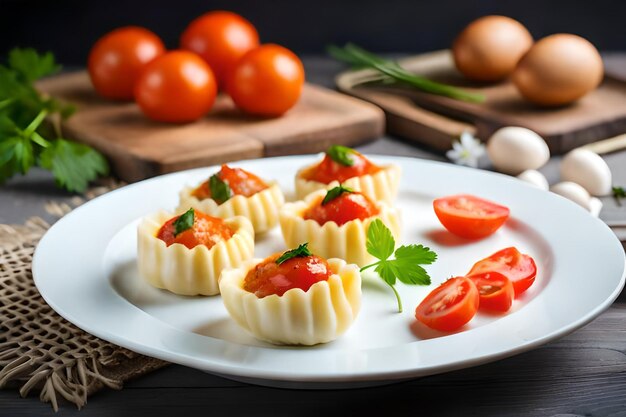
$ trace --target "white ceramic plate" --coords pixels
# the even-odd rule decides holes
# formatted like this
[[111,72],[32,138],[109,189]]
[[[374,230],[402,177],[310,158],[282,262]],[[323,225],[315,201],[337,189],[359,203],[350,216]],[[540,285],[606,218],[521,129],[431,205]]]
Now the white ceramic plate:
[[[136,266],[136,226],[139,218],[160,208],[173,209],[177,204],[178,192],[185,184],[194,185],[206,179],[216,168],[204,168],[157,177],[116,190],[83,205],[57,222],[41,240],[34,257],[33,272],[37,287],[47,302],[62,316],[95,336],[144,354],[233,378],[275,386],[306,387],[357,386],[422,376],[480,364],[526,351],[570,332],[592,320],[612,303],[624,285],[625,256],[622,246],[610,229],[578,206],[554,194],[535,189],[512,177],[410,158],[371,157],[378,163],[396,163],[402,166],[403,174],[398,202],[403,214],[403,242],[423,243],[439,253],[438,261],[427,269],[434,281],[430,287],[397,285],[405,306],[404,314],[397,313],[395,299],[390,289],[372,274],[364,278],[362,312],[348,332],[334,342],[313,347],[279,347],[257,341],[231,321],[219,297],[181,297],[151,287],[139,278]],[[479,314],[460,332],[447,335],[426,330],[414,320],[414,309],[428,292],[448,277],[466,273],[474,262],[510,245],[534,257],[539,272],[535,283],[504,317]],[[432,211],[433,198],[458,193],[472,193],[510,207],[512,217],[495,235],[470,243],[445,232]],[[268,179],[277,179],[289,196],[293,188],[293,177],[297,169],[316,160],[314,156],[255,160],[235,164]],[[278,227],[257,242],[256,257],[262,257],[285,249]]]

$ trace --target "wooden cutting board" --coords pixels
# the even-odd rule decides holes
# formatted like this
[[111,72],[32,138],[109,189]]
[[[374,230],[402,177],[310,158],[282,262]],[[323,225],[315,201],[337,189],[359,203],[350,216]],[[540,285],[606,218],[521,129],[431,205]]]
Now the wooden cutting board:
[[378,138],[384,132],[384,113],[377,107],[364,101],[311,84],[305,85],[300,102],[282,117],[268,119],[245,115],[236,109],[229,97],[220,94],[211,113],[197,122],[188,124],[170,124],[155,122],[146,118],[135,104],[106,101],[95,94],[86,72],[81,71],[62,75],[43,80],[38,86],[42,91],[77,105],[77,112],[62,125],[65,136],[91,145],[107,156],[115,173],[123,180],[131,182],[164,173],[243,159],[292,154],[319,152],[334,144],[352,146]]
[[452,141],[457,139],[463,131],[468,131],[486,141],[494,131],[504,126],[522,126],[535,131],[545,139],[552,153],[559,154],[580,146],[626,132],[626,82],[607,76],[598,89],[571,105],[551,109],[539,107],[524,101],[511,82],[504,82],[496,84],[479,84],[466,80],[455,68],[450,51],[444,50],[407,58],[399,61],[402,66],[416,73],[438,81],[470,89],[485,94],[485,103],[469,103],[430,94],[425,94],[409,88],[385,86],[378,84],[362,85],[363,81],[370,79],[374,73],[370,70],[349,71],[339,75],[336,80],[339,90],[379,105],[386,113],[388,131],[397,135],[442,151],[450,148]]

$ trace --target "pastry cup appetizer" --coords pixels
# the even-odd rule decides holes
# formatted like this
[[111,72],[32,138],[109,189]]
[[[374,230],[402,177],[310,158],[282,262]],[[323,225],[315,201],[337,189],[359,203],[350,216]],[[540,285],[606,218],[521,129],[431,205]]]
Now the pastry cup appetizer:
[[368,227],[374,219],[379,218],[388,227],[395,238],[399,239],[400,229],[400,216],[398,210],[388,206],[384,203],[374,203],[368,197],[345,186],[339,186],[329,190],[320,190],[307,196],[304,200],[293,203],[286,203],[280,213],[280,220],[281,230],[287,247],[294,247],[304,242],[308,242],[312,251],[324,257],[336,257],[361,266],[371,263],[375,258],[367,252],[366,244]]
[[192,208],[180,216],[173,216],[163,211],[145,217],[138,226],[138,267],[140,275],[151,285],[181,295],[214,295],[219,293],[218,279],[223,269],[238,267],[245,261],[251,259],[254,253],[254,230],[249,220],[241,216],[225,220],[209,216]]
[[298,199],[302,199],[311,193],[321,189],[330,189],[342,184],[362,193],[374,201],[383,201],[389,204],[393,203],[397,195],[401,174],[401,168],[397,165],[392,164],[384,166],[375,165],[364,156],[355,150],[344,146],[334,145],[327,150],[322,161],[303,168],[297,172],[295,183],[296,195]]
[[223,271],[220,283],[220,288],[224,304],[231,317],[242,327],[250,332],[255,338],[275,344],[312,345],[332,341],[345,332],[355,320],[360,309],[361,299],[361,275],[357,266],[338,259],[324,259],[311,253],[304,244],[293,250],[271,256],[264,260],[256,259],[246,262],[241,268]]
[[180,202],[176,212],[181,212],[191,207],[211,215],[226,219],[235,216],[244,216],[250,220],[256,233],[263,233],[274,227],[278,221],[278,211],[284,203],[284,196],[277,183],[268,184],[255,175],[239,168],[232,168],[227,165],[222,165],[221,170],[212,176],[206,181],[195,188],[187,187],[180,192]]

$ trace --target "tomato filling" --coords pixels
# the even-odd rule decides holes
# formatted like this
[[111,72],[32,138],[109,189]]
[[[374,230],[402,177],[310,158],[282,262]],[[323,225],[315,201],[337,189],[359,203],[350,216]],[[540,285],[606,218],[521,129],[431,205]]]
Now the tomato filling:
[[376,165],[364,156],[356,151],[352,151],[349,156],[353,163],[349,166],[344,165],[333,160],[329,155],[325,155],[324,159],[317,165],[311,168],[303,173],[303,178],[309,180],[328,184],[334,181],[343,182],[351,178],[366,175],[375,174],[383,169]]
[[[223,163],[220,170],[216,175],[224,182],[226,183],[234,195],[241,195],[248,197],[268,188],[268,185],[259,177],[251,173],[240,168],[232,168]],[[212,197],[211,189],[209,179],[192,191],[192,195],[201,200]]]
[[234,233],[232,229],[226,224],[223,219],[212,217],[198,211],[193,211],[193,223],[187,228],[183,231],[179,225],[178,229],[179,233],[176,233],[177,229],[176,223],[182,215],[174,217],[166,222],[159,230],[156,237],[165,242],[168,247],[175,243],[182,244],[191,249],[199,245],[204,245],[209,249],[219,242],[231,238]]
[[275,254],[262,262],[249,271],[244,280],[243,289],[252,293],[261,298],[274,294],[281,296],[290,289],[299,288],[306,292],[314,284],[320,281],[326,281],[332,274],[329,266],[326,260],[314,255],[302,257],[294,257],[279,264],[276,261],[282,254]]
[[355,192],[346,192],[324,204],[322,197],[302,214],[305,220],[311,219],[322,225],[331,221],[336,223],[340,226],[350,221],[357,219],[363,220],[378,214],[379,210],[374,203],[361,193]]

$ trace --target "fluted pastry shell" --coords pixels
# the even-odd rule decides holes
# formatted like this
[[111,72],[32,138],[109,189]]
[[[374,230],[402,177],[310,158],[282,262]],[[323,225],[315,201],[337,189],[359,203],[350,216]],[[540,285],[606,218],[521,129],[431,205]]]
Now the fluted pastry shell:
[[284,203],[284,196],[278,184],[273,182],[267,189],[258,192],[249,197],[238,195],[233,196],[228,200],[221,204],[217,204],[213,199],[207,198],[201,200],[192,195],[194,188],[190,187],[186,187],[180,192],[179,199],[179,204],[176,210],[177,213],[182,213],[192,207],[209,215],[226,219],[235,216],[244,216],[250,220],[256,233],[263,233],[274,227],[278,222],[278,212],[280,208]]
[[357,266],[340,259],[327,259],[332,273],[327,281],[320,281],[312,285],[306,292],[298,288],[286,291],[282,296],[272,295],[261,298],[243,288],[245,276],[262,259],[253,259],[237,269],[225,270],[220,280],[220,288],[224,304],[231,317],[241,326],[258,339],[276,344],[303,345],[313,345],[334,340],[346,331],[357,317],[361,303],[361,275]]
[[143,218],[137,229],[138,249],[138,264],[139,274],[149,283],[155,287],[167,290],[180,295],[214,295],[219,293],[218,280],[223,269],[238,267],[245,261],[251,259],[254,254],[254,231],[251,223],[247,218],[240,216],[225,220],[226,224],[233,229],[234,233],[230,238],[219,242],[209,249],[204,245],[199,245],[191,249],[179,243],[174,243],[168,247],[165,242],[156,237],[161,226],[174,215],[169,213],[162,211]]
[[[383,168],[376,173],[350,178],[343,182],[342,185],[349,187],[364,194],[373,201],[383,201],[389,204],[393,203],[397,197],[401,174],[401,167],[393,164],[380,167]],[[341,184],[337,181],[333,181],[328,184],[316,181],[305,179],[303,174],[317,166],[319,162],[303,168],[297,172],[295,182],[296,197],[301,200],[311,193],[321,189],[331,189]]]
[[389,228],[396,240],[400,238],[400,215],[397,209],[389,206],[382,202],[376,203],[379,213],[375,216],[362,220],[356,219],[339,226],[334,222],[330,221],[320,225],[317,221],[303,218],[304,212],[315,203],[325,196],[327,190],[320,190],[308,195],[304,200],[285,204],[280,212],[280,224],[283,237],[287,247],[296,247],[300,244],[307,242],[312,253],[325,258],[336,257],[361,266],[374,262],[375,258],[367,252],[366,247],[367,231],[371,222],[378,217]]

